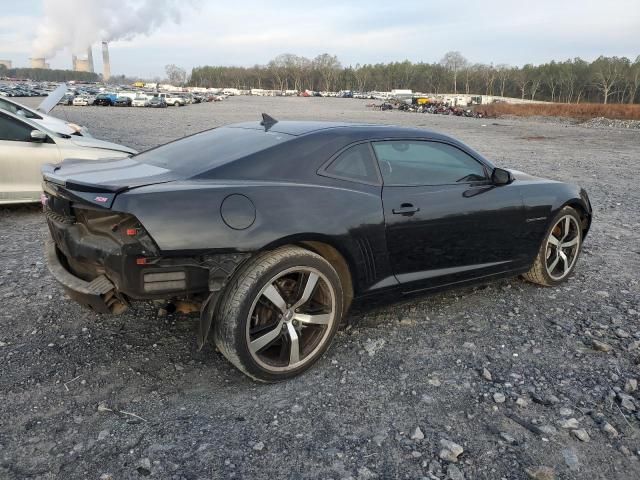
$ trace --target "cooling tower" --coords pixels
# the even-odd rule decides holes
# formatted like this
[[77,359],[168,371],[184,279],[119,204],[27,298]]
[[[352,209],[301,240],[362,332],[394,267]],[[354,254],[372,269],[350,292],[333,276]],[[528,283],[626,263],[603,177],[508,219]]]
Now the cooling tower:
[[47,69],[47,65],[45,59],[46,58],[31,58],[31,68]]
[[108,44],[105,40],[102,43],[103,66],[103,81],[107,82],[110,78],[110,62],[109,57]]
[[88,48],[87,55],[87,59],[89,66],[89,71],[92,73],[94,73],[95,69],[94,68],[94,64],[92,51],[92,47],[90,45]]
[[88,59],[84,59],[76,58],[75,67],[75,71],[80,72],[88,72],[90,71],[90,67]]

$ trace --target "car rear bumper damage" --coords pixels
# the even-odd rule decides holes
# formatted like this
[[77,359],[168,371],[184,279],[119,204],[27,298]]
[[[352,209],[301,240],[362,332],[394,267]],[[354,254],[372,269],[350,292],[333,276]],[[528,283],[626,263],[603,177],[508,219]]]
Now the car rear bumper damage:
[[115,286],[105,275],[101,275],[90,281],[86,281],[72,274],[63,264],[61,260],[59,251],[55,244],[52,240],[48,240],[45,246],[45,250],[48,268],[53,277],[61,284],[69,297],[78,303],[89,308],[98,313],[113,313],[118,314],[126,311],[127,305],[122,299],[117,296]]
[[124,312],[131,302],[154,300],[172,302],[178,300],[198,305],[210,306],[236,269],[251,254],[238,252],[220,252],[204,251],[176,254],[160,251],[141,223],[132,215],[103,208],[96,208],[81,199],[70,198],[70,192],[61,187],[54,191],[51,184],[45,184],[44,209],[50,234],[46,247],[47,261],[51,272],[72,299],[96,312],[118,314]]

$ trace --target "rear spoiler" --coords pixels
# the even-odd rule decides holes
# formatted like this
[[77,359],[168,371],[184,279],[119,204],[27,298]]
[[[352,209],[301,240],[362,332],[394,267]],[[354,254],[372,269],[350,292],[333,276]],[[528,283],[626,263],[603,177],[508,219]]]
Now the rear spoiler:
[[43,178],[43,189],[45,194],[54,195],[60,195],[75,200],[104,208],[111,208],[117,194],[128,188],[121,186],[117,187],[105,185],[93,185],[77,182],[67,180],[56,174],[56,170],[60,168],[60,164],[55,164],[47,163],[42,166],[41,171]]
[[45,164],[41,167],[41,172],[44,180],[51,183],[76,191],[87,192],[110,192],[116,194],[128,189],[130,187],[119,185],[119,186],[89,183],[65,179],[61,176],[56,174],[56,171],[60,169],[63,165],[67,166],[79,162],[86,162],[86,160],[78,159],[65,159],[61,164],[53,164],[49,163]]

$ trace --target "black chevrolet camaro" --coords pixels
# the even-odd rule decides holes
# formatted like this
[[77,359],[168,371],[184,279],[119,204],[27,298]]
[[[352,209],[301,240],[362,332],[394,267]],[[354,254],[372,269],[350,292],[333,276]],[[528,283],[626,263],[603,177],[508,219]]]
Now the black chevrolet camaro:
[[553,287],[571,275],[591,221],[592,209],[586,192],[576,186],[499,168],[479,154],[451,137],[423,130],[391,126],[313,122],[278,122],[264,114],[263,121],[236,124],[205,131],[125,159],[91,162],[72,160],[43,167],[43,201],[51,237],[47,250],[49,268],[72,298],[98,312],[121,313],[135,300],[187,301],[200,306],[199,346],[203,345],[212,329],[214,342],[227,359],[250,377],[263,381],[278,381],[305,372],[326,350],[353,301],[379,300],[520,274],[532,282]]

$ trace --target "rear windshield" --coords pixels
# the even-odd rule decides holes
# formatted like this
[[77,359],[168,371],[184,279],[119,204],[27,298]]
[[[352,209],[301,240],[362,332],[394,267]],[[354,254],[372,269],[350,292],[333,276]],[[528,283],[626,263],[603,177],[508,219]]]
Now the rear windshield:
[[267,132],[263,130],[228,127],[221,127],[200,133],[166,144],[139,154],[134,157],[136,161],[164,168],[187,177],[202,173],[231,161],[239,159],[266,149],[294,138],[290,135],[276,132]]

